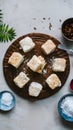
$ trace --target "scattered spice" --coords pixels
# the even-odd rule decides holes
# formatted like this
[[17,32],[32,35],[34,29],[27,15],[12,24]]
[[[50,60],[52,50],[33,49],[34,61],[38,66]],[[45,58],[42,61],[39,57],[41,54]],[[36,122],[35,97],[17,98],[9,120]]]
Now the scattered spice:
[[46,18],[43,18],[43,20],[46,20]]
[[[52,28],[52,25],[50,21],[49,26],[49,30],[53,29]],[[44,23],[44,19],[45,21],[46,19],[44,16],[43,19],[41,22],[42,23]],[[52,18],[50,17],[46,18],[49,20]],[[37,30],[37,28],[35,27],[32,29]],[[59,22],[62,22],[61,18],[60,20],[59,18]],[[33,18],[33,20],[38,20],[35,18]],[[61,30],[61,28],[58,29]],[[45,28],[44,26],[43,29]],[[73,25],[72,24],[72,26],[73,26]],[[67,27],[66,26],[66,28],[67,28]]]
[[49,22],[49,30],[51,30],[52,26],[51,22],[50,24]]
[[60,20],[59,18],[59,22],[62,22],[61,18]]
[[37,30],[36,26],[35,28],[34,26],[34,30]]

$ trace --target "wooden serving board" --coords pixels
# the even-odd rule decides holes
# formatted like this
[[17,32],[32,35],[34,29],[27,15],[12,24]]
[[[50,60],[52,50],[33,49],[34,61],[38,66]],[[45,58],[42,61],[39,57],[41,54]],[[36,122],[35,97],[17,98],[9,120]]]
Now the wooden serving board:
[[[49,35],[37,33],[30,33],[32,34],[28,34],[20,37],[11,44],[7,50],[3,60],[3,68],[4,76],[8,85],[14,92],[20,96],[29,100],[36,100],[46,98],[54,94],[60,90],[65,83],[69,74],[70,68],[70,64],[69,57],[66,51],[56,48],[56,50],[54,52],[47,56],[43,54],[43,52],[41,50],[41,45],[47,41],[49,39],[53,40],[53,41],[56,45],[57,46],[61,43],[56,39],[53,37]],[[53,58],[65,58],[67,62],[66,63],[66,68],[64,72],[56,72],[56,73],[59,77],[62,83],[61,87],[56,88],[53,90],[51,90],[45,82],[46,78],[51,74],[54,73],[51,66],[52,66],[52,62]],[[47,64],[46,65],[44,69],[46,69],[44,70],[46,71],[41,74],[36,73],[31,71],[27,66],[27,62],[30,60],[33,55],[37,55],[38,56],[40,55],[44,57]],[[19,44],[19,41],[24,38],[26,37],[27,36],[31,37],[33,41],[34,41],[36,45],[34,49],[31,51],[25,54],[21,48]],[[13,52],[17,52],[21,53],[24,57],[24,62],[20,65],[18,69],[16,69],[10,65],[8,64],[8,60],[11,55]],[[29,79],[30,77],[30,82],[22,88],[17,87],[13,81],[13,79],[22,71],[23,71],[27,74],[28,74]],[[43,86],[43,88],[39,96],[37,97],[35,97],[29,96],[28,92],[29,86],[31,82],[37,82],[42,84]]]

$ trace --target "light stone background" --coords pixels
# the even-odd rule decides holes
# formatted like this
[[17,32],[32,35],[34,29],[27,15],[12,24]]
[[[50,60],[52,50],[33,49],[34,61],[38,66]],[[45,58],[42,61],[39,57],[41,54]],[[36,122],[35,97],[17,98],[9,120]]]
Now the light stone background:
[[[0,0],[0,9],[2,9],[4,16],[3,20],[12,27],[14,27],[16,31],[17,35],[16,38],[17,38],[22,35],[29,33],[36,32],[45,33],[53,36],[59,40],[61,43],[62,41],[61,30],[60,30],[62,22],[67,18],[72,17],[73,17],[73,0]],[[13,110],[8,113],[1,113],[0,111],[0,130],[73,130],[73,125],[69,124],[67,124],[61,120],[57,110],[57,105],[60,98],[61,97],[65,94],[69,93],[69,85],[73,75],[73,68],[72,70],[73,64],[73,58],[71,55],[70,58],[70,64],[71,68],[69,76],[63,88],[57,93],[51,97],[46,99],[34,102],[30,102],[21,98],[14,93],[16,97],[16,106]],[[2,64],[3,58],[7,48],[8,48],[11,43],[11,42],[7,43],[0,43],[0,91],[6,90],[10,90],[11,91],[7,84],[6,83],[3,74],[3,69]],[[51,30],[49,30],[49,23],[53,24]],[[36,29],[38,30],[34,30],[34,27],[38,28]],[[43,18],[46,18],[44,21]],[[50,16],[50,20],[48,19]],[[60,19],[62,20],[60,23]],[[36,20],[33,19],[36,18]]]

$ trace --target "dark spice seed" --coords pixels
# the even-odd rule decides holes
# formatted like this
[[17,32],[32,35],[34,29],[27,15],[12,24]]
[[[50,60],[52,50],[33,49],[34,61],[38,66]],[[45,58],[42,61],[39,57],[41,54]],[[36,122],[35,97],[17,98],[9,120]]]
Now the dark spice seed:
[[38,28],[34,27],[34,31],[35,30]]
[[50,24],[49,22],[49,30],[51,30],[52,26],[51,22]]
[[46,18],[43,18],[43,20],[46,20]]
[[59,22],[62,22],[61,18],[60,20],[59,18]]

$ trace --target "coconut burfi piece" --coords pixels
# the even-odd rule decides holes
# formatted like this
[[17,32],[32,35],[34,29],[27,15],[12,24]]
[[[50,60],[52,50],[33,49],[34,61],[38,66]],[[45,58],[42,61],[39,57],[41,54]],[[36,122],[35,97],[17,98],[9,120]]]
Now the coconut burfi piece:
[[18,76],[14,78],[13,82],[14,80],[14,82],[19,88],[23,88],[29,81],[30,80],[28,76],[27,78],[27,76],[24,72],[20,72]]
[[47,40],[41,47],[44,53],[47,55],[51,53],[55,50],[56,46],[54,42],[51,40]]
[[55,58],[53,62],[53,63],[52,67],[53,71],[57,72],[61,72],[65,71],[66,65],[66,59],[62,58]]
[[59,78],[56,74],[51,74],[46,80],[46,82],[51,89],[55,89],[56,87],[60,87],[61,86],[61,82]]
[[42,63],[36,55],[34,55],[27,64],[27,65],[32,71],[36,72],[42,65]]
[[35,46],[35,44],[30,37],[26,37],[19,42],[19,43],[25,53],[26,53],[32,50]]
[[41,67],[37,70],[38,73],[42,73],[42,71],[46,64],[45,60],[42,56],[38,56],[38,58],[42,63]]
[[23,61],[24,59],[22,55],[18,52],[13,52],[11,56],[9,58],[8,63],[10,64],[16,68],[18,68]]
[[32,82],[29,87],[29,95],[32,96],[36,97],[39,96],[40,93],[42,89],[42,85],[41,84],[36,82]]

